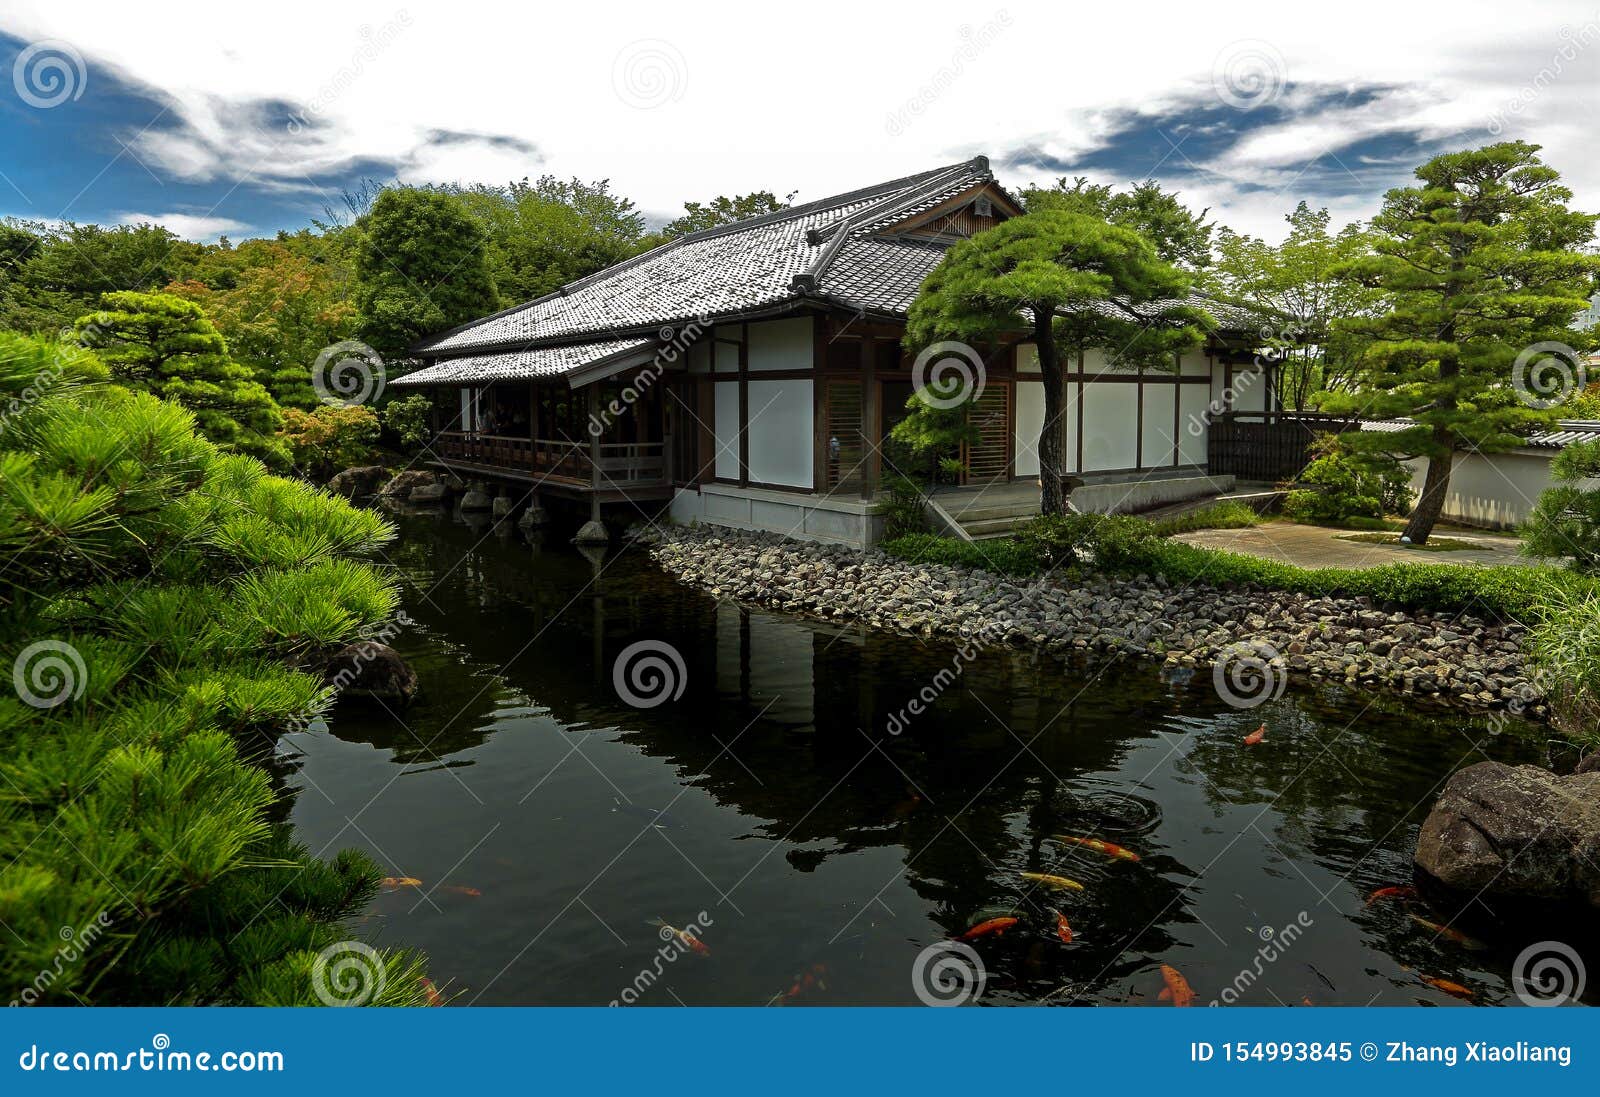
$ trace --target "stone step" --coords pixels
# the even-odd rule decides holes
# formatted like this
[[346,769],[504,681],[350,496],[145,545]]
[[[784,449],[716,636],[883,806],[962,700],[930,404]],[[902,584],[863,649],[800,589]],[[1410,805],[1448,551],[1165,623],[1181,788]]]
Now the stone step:
[[976,521],[962,521],[961,525],[968,535],[975,538],[1003,536],[1011,533],[1018,524],[1025,519],[1019,516],[998,518]]
[[951,517],[964,526],[976,522],[998,519],[1010,519],[1036,516],[1041,512],[1038,503],[973,507],[957,512],[951,511]]

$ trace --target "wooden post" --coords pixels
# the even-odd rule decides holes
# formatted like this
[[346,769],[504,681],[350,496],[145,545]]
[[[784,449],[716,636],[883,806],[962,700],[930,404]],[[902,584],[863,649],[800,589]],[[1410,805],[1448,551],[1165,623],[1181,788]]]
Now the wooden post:
[[[589,451],[591,463],[591,489],[598,492],[601,484],[601,435],[590,430]],[[599,389],[597,384],[586,385],[587,407],[590,425],[597,421],[600,409],[599,404]],[[596,510],[594,517],[598,520],[598,500],[595,504]]]
[[881,473],[880,436],[878,428],[879,410],[879,394],[877,389],[875,345],[874,340],[864,334],[860,339],[862,396],[861,401],[861,431],[865,464],[862,477],[861,498],[871,500],[877,492]]

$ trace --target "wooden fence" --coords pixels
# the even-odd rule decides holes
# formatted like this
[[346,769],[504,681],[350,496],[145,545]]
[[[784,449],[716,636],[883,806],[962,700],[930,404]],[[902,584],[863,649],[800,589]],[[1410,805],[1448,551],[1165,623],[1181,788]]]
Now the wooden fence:
[[1276,483],[1295,479],[1309,461],[1309,448],[1319,434],[1340,432],[1359,428],[1359,420],[1307,412],[1232,412],[1219,415],[1208,426],[1208,471],[1214,475],[1234,475],[1238,480]]

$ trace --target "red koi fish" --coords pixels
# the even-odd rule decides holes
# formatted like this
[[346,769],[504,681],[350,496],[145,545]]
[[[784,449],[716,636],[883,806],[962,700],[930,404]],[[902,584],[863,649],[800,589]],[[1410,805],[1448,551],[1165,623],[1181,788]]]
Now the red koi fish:
[[1066,835],[1055,835],[1052,839],[1058,842],[1077,845],[1114,858],[1132,862],[1140,862],[1140,856],[1116,844],[1097,838],[1089,838]]
[[1004,916],[989,919],[974,925],[958,936],[957,940],[968,941],[992,934],[998,935],[1018,923],[1019,919],[1012,916]]
[[1257,745],[1265,741],[1267,726],[1263,723],[1257,730],[1249,734],[1243,740],[1243,744],[1251,746]]
[[480,897],[483,893],[478,889],[473,887],[460,885],[444,885],[442,890],[461,895],[471,897]]
[[1415,888],[1410,886],[1388,886],[1374,890],[1367,898],[1365,905],[1369,906],[1376,901],[1386,899],[1411,899],[1416,898],[1417,892]]
[[1465,1000],[1472,1001],[1475,997],[1474,992],[1469,988],[1461,984],[1443,978],[1431,976],[1419,976],[1422,982],[1449,995]]
[[431,1007],[441,1007],[445,1005],[446,1001],[429,978],[424,976],[420,978],[420,983],[426,994],[427,1005]]
[[1175,1007],[1191,1007],[1196,995],[1182,974],[1170,965],[1162,964],[1160,968],[1166,987],[1157,995],[1160,1001],[1171,1001]]
[[666,932],[662,935],[664,940],[674,940],[681,946],[702,957],[709,957],[711,953],[708,947],[694,934],[686,930],[678,929],[658,917],[646,923]]
[[1484,943],[1450,926],[1441,924],[1411,913],[1410,916],[1419,926],[1447,939],[1464,948],[1475,951],[1480,951],[1489,947]]
[[1056,917],[1057,933],[1058,938],[1065,944],[1071,944],[1073,940],[1073,932],[1067,919],[1059,910],[1052,910]]
[[824,963],[814,963],[810,969],[797,974],[789,988],[775,995],[768,1002],[768,1006],[781,1006],[797,998],[803,993],[813,990],[827,991],[825,979],[827,968]]

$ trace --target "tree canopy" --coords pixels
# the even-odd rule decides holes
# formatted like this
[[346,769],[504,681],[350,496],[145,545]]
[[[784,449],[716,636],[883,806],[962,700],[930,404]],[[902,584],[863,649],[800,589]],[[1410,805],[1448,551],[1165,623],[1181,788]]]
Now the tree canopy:
[[706,203],[691,201],[684,204],[685,213],[665,224],[660,235],[667,240],[698,231],[789,208],[797,192],[792,191],[780,200],[773,191],[761,190],[741,195],[719,196]]
[[1211,237],[1215,224],[1205,220],[1206,209],[1196,214],[1180,201],[1176,193],[1164,190],[1155,179],[1146,179],[1121,192],[1109,185],[1092,183],[1081,175],[1070,181],[1061,176],[1051,188],[1027,187],[1018,195],[1029,212],[1056,210],[1088,214],[1118,226],[1135,230],[1148,238],[1160,260],[1193,271],[1205,270],[1211,263]]

